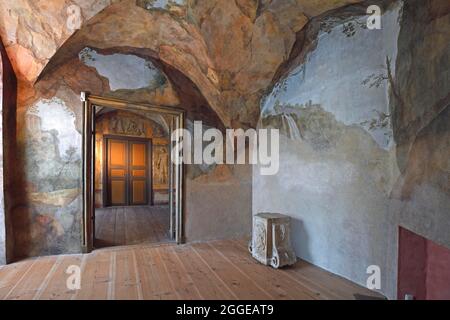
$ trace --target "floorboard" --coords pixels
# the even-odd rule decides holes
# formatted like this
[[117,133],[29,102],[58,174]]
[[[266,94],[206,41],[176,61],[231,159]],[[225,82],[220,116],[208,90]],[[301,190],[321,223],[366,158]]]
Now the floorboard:
[[60,256],[63,258],[60,259],[58,264],[54,264],[56,268],[49,278],[48,281],[42,289],[41,293],[34,297],[34,299],[49,300],[70,300],[76,294],[76,290],[72,290],[67,287],[68,274],[67,271],[70,266],[80,266],[83,258],[81,255],[75,255],[71,256]]
[[[379,299],[384,298],[376,293],[301,260],[293,266],[278,270],[259,264],[252,258],[247,249],[246,241],[238,239],[200,243],[179,246],[172,244],[146,244],[100,249],[86,255],[56,256],[30,259],[0,268],[0,299],[81,300],[166,300],[186,299],[229,300],[241,299],[259,300],[292,299],[296,300],[353,299],[358,295]],[[66,272],[68,267],[73,265],[81,267],[81,287],[78,291],[69,289],[66,284],[69,276]]]
[[203,299],[212,300],[232,300],[237,298],[229,288],[224,284],[222,280],[213,273],[207,263],[199,259],[196,253],[186,246],[174,246],[172,249],[185,268],[186,274],[191,278],[198,289]]
[[95,226],[96,234],[95,246],[98,248],[144,244],[153,244],[171,242],[169,235],[169,208],[166,206],[156,206],[152,207],[146,206],[141,207],[116,207],[96,209]]
[[271,295],[262,289],[259,284],[245,276],[241,271],[207,244],[202,243],[192,245],[193,249],[203,261],[207,262],[211,269],[226,285],[237,297],[239,299],[245,300],[268,299],[272,299]]
[[314,300],[319,298],[319,295],[315,292],[310,290],[298,283],[296,286],[292,286],[292,279],[277,270],[258,264],[255,264],[251,257],[247,253],[244,249],[238,246],[231,241],[224,241],[211,243],[213,247],[224,256],[225,256],[237,266],[244,273],[249,277],[251,277],[263,287],[265,291],[270,293],[273,299]]
[[0,274],[0,299],[8,298],[10,293],[17,284],[21,279],[26,277],[34,263],[36,263],[36,260],[29,260],[7,266],[2,267]]
[[46,277],[52,269],[57,260],[57,257],[46,257],[41,259],[36,259],[36,260],[28,271],[23,277],[21,277],[15,285],[5,297],[5,299],[14,300],[32,300],[38,293],[41,288],[41,286],[48,278]]

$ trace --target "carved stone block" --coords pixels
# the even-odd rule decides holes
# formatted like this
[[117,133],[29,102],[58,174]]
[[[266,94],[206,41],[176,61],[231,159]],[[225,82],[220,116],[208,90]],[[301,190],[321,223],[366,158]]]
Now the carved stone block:
[[281,214],[269,213],[261,213],[254,216],[253,221],[253,226],[252,239],[249,246],[249,250],[254,258],[263,264],[270,265],[275,268],[279,268],[285,266],[294,264],[297,259],[295,254],[291,246],[290,237],[290,217]]

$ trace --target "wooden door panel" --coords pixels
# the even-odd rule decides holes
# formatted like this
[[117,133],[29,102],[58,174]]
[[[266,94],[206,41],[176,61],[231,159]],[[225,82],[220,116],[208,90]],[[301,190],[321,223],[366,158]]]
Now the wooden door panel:
[[130,205],[139,205],[148,204],[149,193],[148,190],[148,185],[147,181],[149,176],[148,155],[148,143],[144,142],[130,141],[129,145],[130,147],[130,196],[129,194],[130,201]]
[[128,204],[127,189],[128,191],[127,180],[128,171],[127,160],[128,142],[125,140],[108,139],[108,166],[107,170],[108,178],[108,203],[113,206],[123,206]]
[[120,178],[126,178],[126,170],[122,169],[111,169],[111,177]]
[[124,179],[123,181],[117,180],[112,180],[111,183],[111,203],[114,205],[125,205],[127,200],[126,197],[126,182]]
[[106,141],[108,159],[106,162],[107,167],[105,171],[107,175],[107,202],[109,206],[148,205],[151,198],[151,189],[152,185],[150,180],[151,174],[151,168],[149,164],[151,145],[147,140],[136,140],[124,138],[107,138]]
[[133,204],[138,204],[147,203],[147,182],[144,180],[133,180],[131,187],[132,192],[132,200]]
[[133,177],[138,177],[145,178],[147,173],[146,174],[146,170],[133,170],[132,173]]
[[126,157],[127,145],[126,141],[122,141],[110,140],[110,165],[113,166],[125,167],[126,165]]
[[131,165],[133,168],[136,167],[142,167],[146,168],[147,166],[146,162],[147,158],[146,153],[147,147],[146,143],[143,143],[131,142]]

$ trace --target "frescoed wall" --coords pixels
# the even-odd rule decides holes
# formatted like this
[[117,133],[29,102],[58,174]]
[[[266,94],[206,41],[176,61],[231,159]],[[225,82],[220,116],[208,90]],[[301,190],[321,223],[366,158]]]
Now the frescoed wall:
[[281,129],[280,173],[270,177],[260,176],[256,167],[253,176],[253,212],[278,212],[290,215],[293,221],[293,242],[298,256],[324,268],[365,286],[368,278],[367,269],[371,265],[379,266],[382,273],[380,291],[393,299],[397,297],[398,230],[401,225],[450,248],[449,227],[450,198],[449,187],[449,77],[449,39],[450,13],[450,7],[441,1],[427,1],[383,2],[382,30],[368,30],[364,8],[359,12],[351,7],[334,12],[310,24],[297,44],[297,54],[282,71],[283,75],[261,104],[261,127]]
[[23,178],[24,192],[21,193],[22,198],[18,199],[22,204],[17,206],[13,212],[13,223],[17,256],[70,252],[68,253],[80,252],[81,194],[81,134],[77,128],[75,111],[68,107],[68,102],[59,96],[49,99],[41,98],[23,110],[23,120],[19,129],[23,139],[18,140],[19,152],[19,158],[24,167]]

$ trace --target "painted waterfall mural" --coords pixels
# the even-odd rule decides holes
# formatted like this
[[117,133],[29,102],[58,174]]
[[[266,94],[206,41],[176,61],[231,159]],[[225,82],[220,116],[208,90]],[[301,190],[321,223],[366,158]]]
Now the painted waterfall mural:
[[[292,120],[298,119],[305,110],[320,107],[326,112],[334,113],[336,120],[347,126],[359,126],[368,132],[381,148],[388,150],[391,146],[392,131],[389,121],[390,114],[388,101],[389,77],[395,75],[395,61],[397,54],[396,46],[399,28],[398,23],[399,7],[386,12],[383,17],[383,30],[367,30],[365,26],[367,17],[355,17],[339,22],[330,18],[321,23],[321,28],[315,44],[314,50],[306,54],[305,62],[292,70],[283,80],[276,84],[273,90],[264,100],[261,107],[262,119],[272,116],[281,116],[287,124],[282,127],[284,131],[298,136],[298,130],[294,128]],[[337,79],[331,83],[325,82],[319,79]],[[330,41],[334,43],[333,51],[329,46]],[[382,32],[384,30],[393,30],[393,32]]]

